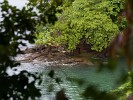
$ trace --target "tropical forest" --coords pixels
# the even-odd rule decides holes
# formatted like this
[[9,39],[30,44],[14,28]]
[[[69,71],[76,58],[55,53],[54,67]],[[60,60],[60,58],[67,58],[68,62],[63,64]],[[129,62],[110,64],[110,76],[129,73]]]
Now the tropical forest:
[[0,0],[0,100],[133,100],[133,31],[133,0]]

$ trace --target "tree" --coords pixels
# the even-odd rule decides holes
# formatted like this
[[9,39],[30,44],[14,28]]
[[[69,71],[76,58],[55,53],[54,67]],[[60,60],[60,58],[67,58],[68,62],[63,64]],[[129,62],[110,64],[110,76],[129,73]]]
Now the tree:
[[[47,44],[47,42],[45,41],[49,40],[48,44],[49,43],[57,45],[62,44],[67,46],[69,50],[73,50],[76,49],[77,45],[84,39],[84,40],[86,43],[91,45],[91,49],[94,50],[101,52],[103,49],[107,48],[114,37],[121,31],[125,28],[126,24],[125,18],[122,18],[122,21],[118,21],[118,18],[123,16],[121,15],[124,9],[124,1],[122,0],[97,0],[99,1],[93,0],[75,0],[70,6],[63,8],[64,7],[57,8],[62,10],[62,13],[58,13],[57,15],[59,20],[53,25],[49,27],[49,26],[41,32],[40,31],[40,36],[38,35],[37,43],[42,43]],[[48,34],[49,36],[49,38],[45,38]]]
[[[3,100],[11,98],[13,99],[26,100],[30,98],[33,99],[40,96],[39,90],[34,86],[35,82],[34,81],[39,78],[32,74],[25,71],[20,72],[18,75],[13,75],[9,76],[6,72],[7,68],[11,68],[19,64],[13,60],[15,59],[13,59],[17,54],[21,53],[21,51],[18,46],[20,45],[18,44],[25,45],[21,40],[27,40],[31,42],[33,42],[34,38],[34,34],[36,30],[35,26],[39,23],[43,24],[44,25],[47,23],[54,23],[57,19],[55,15],[57,11],[55,8],[59,5],[63,5],[62,4],[59,0],[48,2],[42,0],[30,0],[28,6],[29,7],[23,7],[23,9],[22,10],[18,9],[15,7],[8,4],[7,0],[4,0],[4,2],[0,4],[2,15],[2,20],[0,23],[0,99]],[[60,43],[60,37],[62,40],[61,39],[62,44],[70,43],[67,48],[73,49],[77,46],[69,47],[69,46],[76,45],[82,36],[86,36],[86,35],[84,31],[81,29],[85,29],[84,27],[82,28],[81,26],[82,24],[77,25],[76,21],[80,21],[75,17],[70,15],[62,18],[59,14],[60,21],[54,26],[53,27],[53,31],[51,28],[47,28],[49,33],[53,38],[57,37],[56,39],[56,43]],[[114,17],[110,15],[115,15],[115,13],[109,13],[109,15],[105,13],[105,14],[99,11],[100,9],[95,9],[91,11],[91,9],[88,9],[90,13],[90,15],[97,14],[95,11],[99,12],[98,15],[103,17],[108,21],[113,24],[114,28],[116,26],[115,31],[111,30],[112,33],[118,30],[117,22]],[[64,11],[61,13],[65,15],[65,12],[70,11],[68,12],[72,12],[73,8],[76,11],[74,12],[79,11],[80,14],[76,13],[71,13],[69,14],[76,15],[81,19],[80,13],[81,14],[80,10],[86,14],[84,11],[85,9],[83,5],[83,10],[82,8],[81,10],[82,6],[77,3],[86,4],[84,0],[83,2],[77,0],[71,4],[73,5],[69,7],[71,8],[70,10],[68,6],[67,8],[63,7]],[[98,6],[99,8],[98,4],[101,4],[99,0],[95,2],[91,2],[88,4],[94,3],[94,6],[90,5],[92,8]],[[30,83],[28,82],[28,78],[29,76],[35,78],[33,79],[36,79]],[[118,5],[123,2],[113,0],[114,4]],[[61,30],[59,26],[57,27],[58,23],[62,23],[60,25],[65,25],[61,28]],[[94,21],[99,22],[99,17],[95,15],[94,17],[96,18],[98,17],[97,21],[94,18]],[[75,39],[75,45],[72,40],[67,39],[70,38]],[[34,6],[37,10],[38,8],[38,12],[37,14],[34,10]],[[95,89],[91,88],[87,88],[90,90],[90,89],[94,91],[96,93]],[[80,32],[83,32],[84,35],[79,35]],[[74,19],[68,21],[69,17]],[[80,9],[77,9],[78,7],[75,5],[79,5]],[[79,34],[73,34],[73,31]],[[95,30],[95,26],[94,29],[91,25],[91,28]],[[68,30],[63,30],[68,27]],[[66,18],[64,20],[64,21],[60,19]],[[100,94],[104,96],[105,93]],[[70,33],[69,36],[66,32]],[[89,38],[85,37],[85,40]],[[99,48],[95,50],[101,50]],[[82,21],[86,24],[84,20]],[[63,22],[68,22],[70,23],[65,23]],[[73,27],[77,29],[72,29]],[[55,30],[59,28],[60,30]],[[92,41],[92,45],[94,45],[93,43]],[[103,21],[104,23],[104,20],[100,20]],[[98,33],[97,30],[96,33]],[[91,19],[90,22],[92,21]],[[106,25],[106,20],[105,23]],[[92,35],[91,33],[90,36]]]
[[[10,69],[15,66],[20,65],[14,59],[14,57],[18,54],[22,53],[19,47],[19,45],[25,45],[25,43],[23,43],[23,40],[26,40],[30,42],[31,43],[35,42],[34,41],[35,36],[34,35],[36,28],[35,29],[36,24],[41,23],[44,25],[47,23],[54,23],[57,19],[55,15],[55,14],[57,11],[55,8],[63,3],[62,2],[61,0],[51,0],[50,2],[47,0],[29,0],[29,2],[26,6],[21,9],[16,8],[15,6],[9,5],[8,1],[6,0],[0,3],[0,5],[2,18],[0,21],[0,99],[3,100],[10,99],[12,98],[14,100],[28,100],[29,98],[34,99],[40,96],[40,90],[35,87],[35,83],[38,78],[39,80],[39,77],[37,77],[34,75],[26,71],[23,71],[18,74],[19,75],[14,74],[12,75],[8,75],[7,70],[8,69]],[[33,81],[29,83],[29,77],[31,77],[34,79]],[[35,8],[36,10],[36,11],[34,10]]]

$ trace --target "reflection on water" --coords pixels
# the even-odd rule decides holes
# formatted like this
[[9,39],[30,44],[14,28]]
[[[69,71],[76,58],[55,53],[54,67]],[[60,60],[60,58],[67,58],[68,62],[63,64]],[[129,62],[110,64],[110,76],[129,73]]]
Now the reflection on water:
[[[55,96],[55,92],[59,91],[62,87],[63,88],[66,90],[66,94],[69,98],[71,100],[83,100],[83,97],[82,99],[81,94],[89,84],[97,85],[97,88],[102,91],[104,90],[107,91],[114,89],[117,87],[118,87],[117,81],[120,76],[122,69],[123,71],[124,65],[123,63],[120,63],[118,68],[112,72],[106,69],[107,70],[102,70],[99,74],[97,71],[97,67],[95,66],[72,65],[68,65],[52,66],[48,64],[43,64],[39,63],[39,64],[26,63],[24,64],[23,64],[17,69],[24,70],[22,69],[27,70],[31,72],[38,72],[43,73],[42,78],[43,82],[39,87],[37,84],[37,87],[41,89],[41,91],[42,95],[41,100],[54,100]],[[48,74],[50,70],[54,70],[55,72],[56,77],[62,78],[61,79],[62,81],[60,85],[59,85],[53,80],[48,76]],[[68,81],[67,78],[76,79],[80,79],[84,81],[84,83],[83,85],[79,85],[71,80]],[[54,92],[51,92],[52,91]]]

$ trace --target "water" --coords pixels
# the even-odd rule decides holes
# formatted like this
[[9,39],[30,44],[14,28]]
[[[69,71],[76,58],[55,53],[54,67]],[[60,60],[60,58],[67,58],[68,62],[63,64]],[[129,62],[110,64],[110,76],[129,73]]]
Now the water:
[[[40,100],[54,100],[55,98],[55,93],[61,89],[62,88],[64,88],[66,92],[66,94],[69,99],[70,100],[84,100],[81,96],[81,95],[87,86],[91,84],[96,85],[97,85],[97,88],[102,91],[109,91],[118,87],[119,85],[116,80],[118,80],[123,70],[126,70],[126,65],[124,62],[119,64],[119,67],[114,70],[115,71],[110,71],[106,69],[102,70],[101,72],[97,72],[97,66],[95,65],[88,66],[86,65],[68,65],[52,66],[52,63],[46,63],[41,62],[37,63],[23,63],[20,67],[16,68],[20,70],[18,71],[25,70],[26,70],[33,73],[36,72],[42,73],[43,74],[42,77],[43,83],[37,87],[41,89],[42,97],[41,96]],[[55,77],[61,78],[62,82],[61,81],[60,85],[55,82],[55,80],[51,79],[48,75],[48,74],[50,70],[54,70],[55,74]],[[78,82],[76,81],[82,81],[84,82],[83,85],[78,85]]]

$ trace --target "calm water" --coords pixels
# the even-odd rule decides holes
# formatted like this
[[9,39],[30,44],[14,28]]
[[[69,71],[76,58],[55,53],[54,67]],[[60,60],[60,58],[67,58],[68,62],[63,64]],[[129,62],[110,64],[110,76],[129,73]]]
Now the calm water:
[[[125,68],[126,64],[125,66],[124,62],[120,63],[118,69],[117,67],[114,71],[110,71],[106,69],[105,69],[100,72],[97,72],[97,66],[92,65],[94,66],[78,65],[65,65],[55,66],[51,66],[51,63],[44,63],[40,62],[39,64],[35,63],[23,63],[20,67],[16,68],[20,71],[22,70],[26,70],[33,73],[36,72],[42,73],[43,74],[42,77],[43,82],[39,87],[37,84],[37,87],[41,89],[42,97],[41,96],[40,100],[54,100],[55,98],[55,92],[59,91],[62,87],[63,88],[66,90],[66,94],[69,98],[71,100],[84,100],[81,96],[82,93],[88,85],[93,84],[93,85],[97,85],[97,88],[102,91],[109,91],[118,87],[117,81],[115,80],[118,80],[123,70],[127,70]],[[51,69],[55,71],[55,75],[56,77],[60,77],[62,81],[60,85],[59,85],[47,75]],[[71,79],[76,79],[83,80],[84,82],[84,84],[83,85],[79,85],[75,82]],[[70,79],[72,80],[68,80],[68,78],[72,78]],[[51,92],[52,91],[54,92]]]

